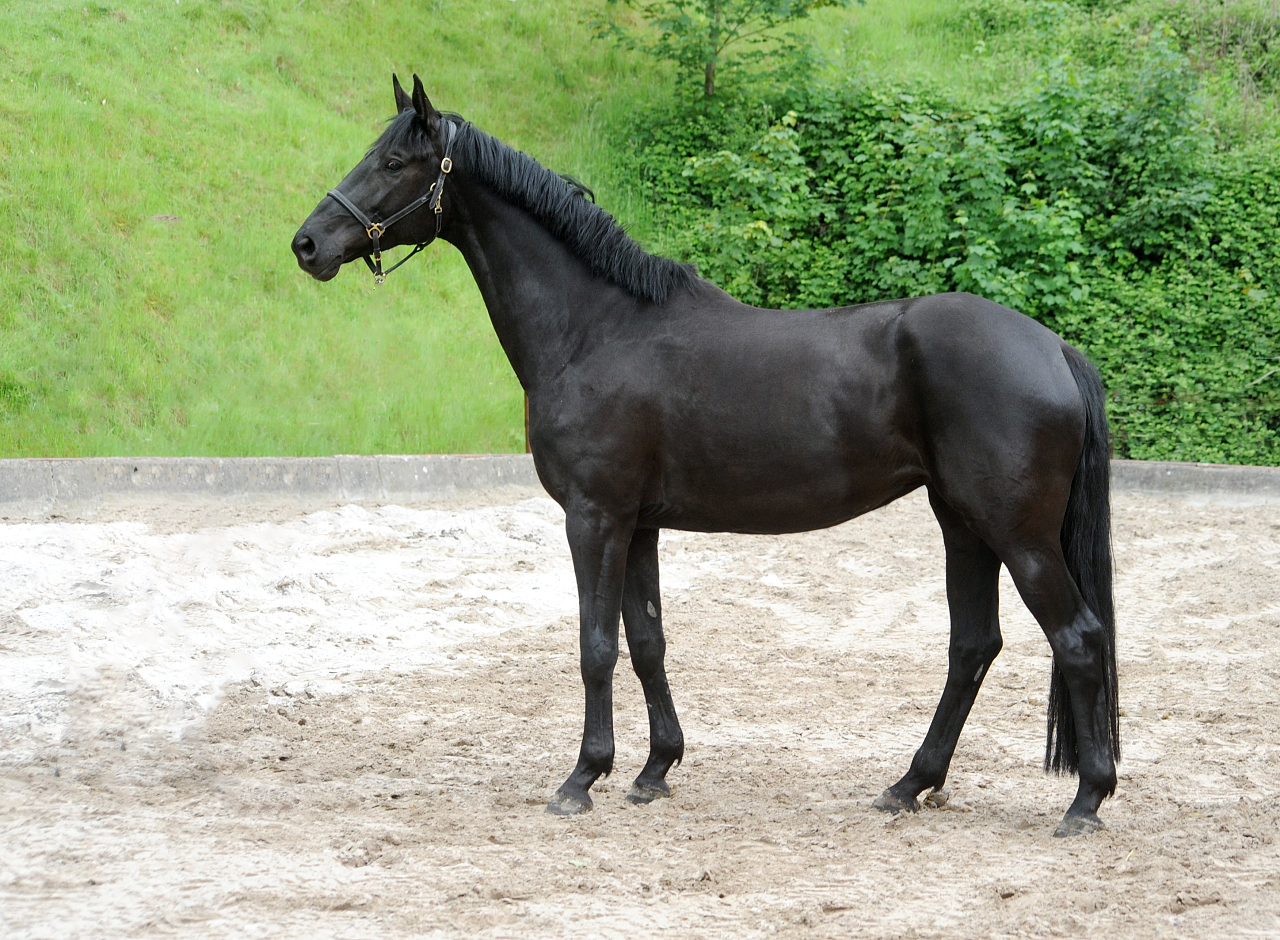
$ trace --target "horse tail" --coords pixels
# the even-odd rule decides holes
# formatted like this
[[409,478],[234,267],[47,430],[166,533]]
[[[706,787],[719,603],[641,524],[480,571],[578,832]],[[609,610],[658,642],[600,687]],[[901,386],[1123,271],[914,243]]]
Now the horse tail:
[[[1084,401],[1085,417],[1084,444],[1072,482],[1061,531],[1061,543],[1067,567],[1086,605],[1103,627],[1103,682],[1109,722],[1110,748],[1114,760],[1120,759],[1119,715],[1110,516],[1110,444],[1104,391],[1099,373],[1079,351],[1064,343],[1063,352]],[[1048,706],[1045,769],[1060,774],[1077,774],[1079,759],[1074,718],[1066,679],[1055,661],[1052,668]]]

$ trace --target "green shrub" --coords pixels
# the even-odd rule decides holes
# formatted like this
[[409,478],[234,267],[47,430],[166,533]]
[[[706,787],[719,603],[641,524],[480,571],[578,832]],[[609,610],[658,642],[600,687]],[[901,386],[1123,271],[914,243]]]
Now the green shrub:
[[671,222],[665,248],[698,264],[704,274],[746,302],[773,307],[819,307],[954,290],[970,290],[1029,313],[1084,349],[1102,369],[1109,389],[1116,455],[1135,458],[1280,463],[1280,349],[1280,155],[1267,145],[1220,153],[1198,97],[1198,76],[1175,40],[1163,32],[1138,35],[1124,69],[1099,70],[1060,55],[1021,93],[1001,105],[967,106],[926,85],[867,78],[705,105],[677,99],[639,118],[630,133],[651,198]]

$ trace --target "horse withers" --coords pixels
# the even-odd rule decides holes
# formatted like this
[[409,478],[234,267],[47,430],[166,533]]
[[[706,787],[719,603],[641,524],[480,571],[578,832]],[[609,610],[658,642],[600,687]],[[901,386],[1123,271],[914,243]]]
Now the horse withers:
[[586,715],[578,763],[547,806],[555,814],[591,810],[590,787],[613,767],[612,687],[620,617],[650,715],[651,752],[627,797],[638,804],[669,794],[666,774],[684,755],[684,741],[666,679],[657,545],[660,528],[751,533],[785,533],[834,526],[924,487],[943,534],[951,631],[948,676],[934,719],[906,774],[874,802],[887,811],[917,810],[921,793],[942,787],[961,731],[987,670],[1002,647],[998,616],[998,573],[1003,563],[1053,649],[1045,770],[1079,774],[1078,792],[1054,834],[1072,836],[1102,827],[1097,808],[1115,790],[1119,739],[1109,511],[1108,435],[1101,379],[1081,353],[1021,313],[965,293],[818,310],[768,310],[741,304],[682,264],[646,253],[574,183],[430,103],[417,76],[410,96],[392,76],[398,113],[366,155],[305,220],[291,244],[302,270],[323,281],[361,257],[382,282],[381,249],[406,244],[421,250],[439,236],[460,250],[477,281],[498,336],[529,401],[529,445],[542,485],[564,509],[580,602],[580,644]]

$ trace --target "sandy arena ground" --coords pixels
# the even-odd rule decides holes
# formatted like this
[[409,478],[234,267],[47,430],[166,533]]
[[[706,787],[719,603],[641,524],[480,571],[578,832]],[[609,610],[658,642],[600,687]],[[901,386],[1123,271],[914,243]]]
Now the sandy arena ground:
[[1280,590],[1280,511],[1121,495],[1115,500],[1124,750],[1118,796],[1103,806],[1106,832],[1066,842],[1049,837],[1075,786],[1041,774],[1048,646],[1004,578],[1004,652],[992,669],[955,755],[946,807],[895,818],[871,810],[871,800],[906,769],[944,684],[947,634],[941,542],[922,493],[834,530],[780,538],[664,534],[662,550],[669,675],[687,738],[687,761],[670,775],[675,797],[638,809],[622,799],[648,748],[644,700],[622,654],[616,690],[617,774],[596,787],[596,811],[575,819],[549,817],[541,808],[575,760],[581,720],[573,582],[558,508],[546,498],[506,498],[422,507],[227,510],[187,505],[136,507],[85,519],[0,526],[0,937],[16,938],[427,937],[1215,937],[1280,936]]

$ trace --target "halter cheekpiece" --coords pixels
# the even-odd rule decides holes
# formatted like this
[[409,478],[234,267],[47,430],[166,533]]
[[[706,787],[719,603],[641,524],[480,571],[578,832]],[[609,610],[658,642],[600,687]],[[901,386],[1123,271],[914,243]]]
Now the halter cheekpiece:
[[327,195],[332,197],[353,215],[362,226],[373,243],[372,251],[362,257],[377,283],[382,285],[386,276],[426,247],[430,241],[417,244],[409,254],[384,272],[382,266],[380,238],[390,226],[429,202],[435,215],[435,237],[439,236],[441,228],[441,199],[446,178],[453,168],[452,149],[459,130],[458,124],[446,121],[447,132],[444,154],[441,161],[439,176],[426,193],[384,221],[374,223],[351,201],[335,188],[328,191]]

